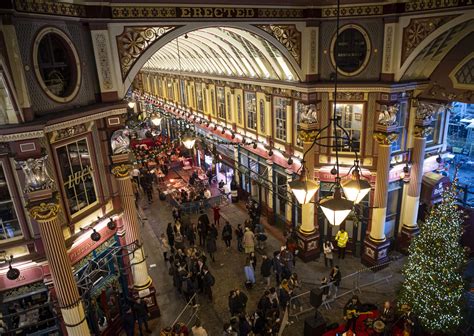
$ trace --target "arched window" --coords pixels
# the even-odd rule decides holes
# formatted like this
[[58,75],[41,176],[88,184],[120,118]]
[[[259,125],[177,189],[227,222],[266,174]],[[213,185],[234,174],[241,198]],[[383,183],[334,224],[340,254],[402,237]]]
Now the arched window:
[[261,133],[265,133],[265,127],[266,129],[265,120],[265,103],[263,99],[260,99],[259,104],[260,123],[260,131]]
[[256,93],[254,92],[245,92],[245,110],[247,117],[247,125],[246,125],[248,129],[256,130],[257,126],[257,112]]

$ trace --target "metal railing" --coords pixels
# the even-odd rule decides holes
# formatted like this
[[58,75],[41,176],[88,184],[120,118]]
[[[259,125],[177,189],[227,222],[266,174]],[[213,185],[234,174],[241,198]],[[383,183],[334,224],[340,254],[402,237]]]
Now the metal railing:
[[[321,306],[328,310],[331,309],[331,303],[349,294],[353,295],[362,293],[362,289],[385,281],[388,283],[393,276],[393,274],[384,275],[373,271],[393,264],[402,258],[396,258],[375,266],[363,268],[341,278],[341,284],[350,282],[351,280],[352,284],[350,287],[344,287],[342,286],[336,287],[332,281],[326,285],[318,287],[321,289],[329,288],[328,294],[323,300]],[[314,309],[310,304],[310,295],[311,291],[307,291],[291,297],[289,301],[288,313],[290,318],[299,318],[299,316],[307,313]],[[317,286],[319,284],[302,280],[303,283],[310,284]],[[366,279],[362,279],[362,274],[371,273]],[[340,289],[345,289],[344,291],[340,291]]]
[[[171,325],[173,329],[177,323],[180,322],[184,323],[186,326],[190,326],[193,319],[197,316],[198,310],[199,305],[193,304],[193,301],[195,304],[196,300],[197,294],[195,293],[183,308],[179,314],[175,319]],[[189,314],[185,322],[181,319],[186,315],[184,314]]]

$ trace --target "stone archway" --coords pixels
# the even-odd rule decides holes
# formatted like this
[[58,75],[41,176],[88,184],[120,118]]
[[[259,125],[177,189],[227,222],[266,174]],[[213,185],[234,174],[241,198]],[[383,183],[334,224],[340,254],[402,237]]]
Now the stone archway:
[[[204,28],[217,27],[229,27],[243,30],[257,35],[263,38],[279,51],[285,58],[299,78],[304,78],[301,63],[301,32],[296,25],[292,24],[272,25],[253,25],[244,23],[217,25],[213,22],[196,22],[183,25],[161,25],[129,26],[115,27],[115,40],[113,43],[116,50],[116,64],[119,64],[120,70],[116,72],[122,86],[118,93],[119,97],[123,97],[133,81],[135,77],[149,58],[164,46],[178,37],[190,32]],[[117,30],[122,28],[121,33]]]

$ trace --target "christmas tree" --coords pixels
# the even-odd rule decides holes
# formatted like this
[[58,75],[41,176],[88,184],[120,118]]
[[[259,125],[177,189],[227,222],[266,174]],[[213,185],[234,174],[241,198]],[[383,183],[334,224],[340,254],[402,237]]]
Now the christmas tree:
[[420,233],[412,242],[409,248],[409,257],[404,269],[405,280],[401,289],[399,301],[400,305],[407,304],[411,307],[413,313],[417,316],[424,330],[430,332],[452,333],[459,326],[461,319],[461,300],[463,289],[463,283],[461,271],[465,261],[465,254],[460,242],[463,219],[462,212],[456,204],[456,195],[457,179],[455,178],[451,187],[444,190],[441,202],[432,209],[425,222],[420,225]]

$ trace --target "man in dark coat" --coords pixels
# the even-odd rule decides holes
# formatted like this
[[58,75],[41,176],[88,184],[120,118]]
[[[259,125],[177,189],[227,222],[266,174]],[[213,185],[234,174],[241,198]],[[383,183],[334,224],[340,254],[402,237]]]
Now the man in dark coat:
[[268,312],[272,309],[272,305],[271,301],[269,297],[270,293],[268,290],[265,290],[264,294],[263,294],[258,303],[257,308],[259,311],[263,313],[263,316],[266,316]]
[[199,244],[200,246],[204,246],[205,242],[206,242],[208,225],[204,223],[200,218],[198,221],[198,223],[197,227],[199,238]]
[[123,327],[125,331],[127,336],[134,336],[135,320],[132,310],[128,305],[124,309],[125,313],[123,317]]
[[246,305],[248,300],[248,297],[242,292],[238,289],[236,289],[235,292],[235,296],[237,312],[239,314],[241,313],[245,313],[246,309]]
[[217,250],[217,237],[218,233],[217,229],[214,224],[209,228],[208,227],[208,232],[206,240],[206,247],[210,257],[213,262],[215,262],[214,254]]
[[142,299],[138,299],[134,305],[133,308],[135,315],[135,317],[138,322],[139,329],[140,335],[141,336],[143,335],[142,326],[143,324],[145,327],[146,332],[150,333],[153,332],[149,329],[148,324],[148,308],[146,304]]
[[204,294],[207,295],[208,299],[212,302],[213,298],[212,291],[212,286],[213,286],[215,282],[215,278],[214,277],[209,271],[206,265],[203,268],[203,286]]
[[270,283],[271,271],[273,267],[273,263],[271,259],[270,259],[265,255],[263,255],[262,258],[262,262],[260,272],[261,270],[261,274],[265,282],[266,287],[270,287]]

